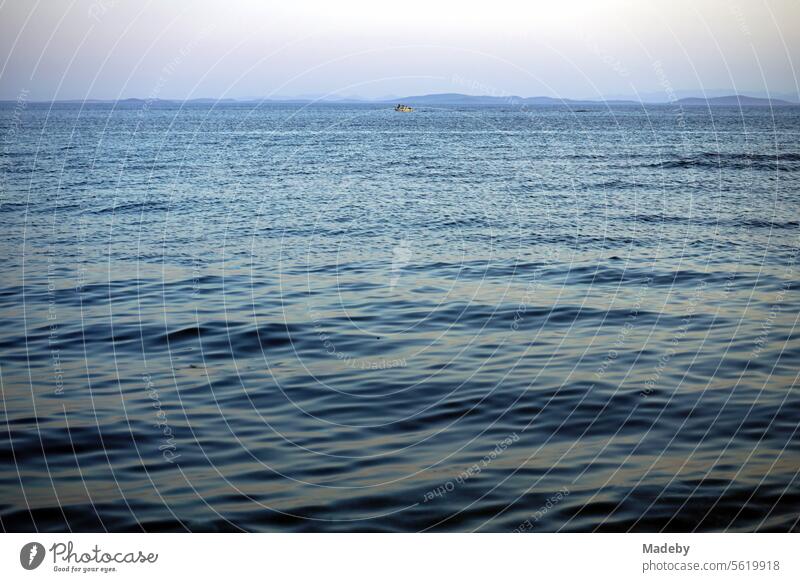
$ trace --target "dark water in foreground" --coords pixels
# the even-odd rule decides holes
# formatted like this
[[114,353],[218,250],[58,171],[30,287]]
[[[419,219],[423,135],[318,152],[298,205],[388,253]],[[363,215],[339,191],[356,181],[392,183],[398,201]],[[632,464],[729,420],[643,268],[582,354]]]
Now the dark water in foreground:
[[401,114],[379,106],[83,107],[6,104],[0,111],[3,140],[0,279],[2,404],[0,439],[0,524],[4,530],[530,531],[797,530],[800,501],[800,418],[797,266],[800,230],[800,110],[670,108],[562,109],[444,108]]

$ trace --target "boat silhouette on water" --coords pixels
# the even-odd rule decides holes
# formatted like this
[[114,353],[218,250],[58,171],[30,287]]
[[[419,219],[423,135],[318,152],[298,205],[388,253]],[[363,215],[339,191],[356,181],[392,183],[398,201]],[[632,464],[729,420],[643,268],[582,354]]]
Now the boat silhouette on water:
[[398,104],[395,108],[395,111],[400,112],[410,112],[414,109],[410,106],[402,104]]

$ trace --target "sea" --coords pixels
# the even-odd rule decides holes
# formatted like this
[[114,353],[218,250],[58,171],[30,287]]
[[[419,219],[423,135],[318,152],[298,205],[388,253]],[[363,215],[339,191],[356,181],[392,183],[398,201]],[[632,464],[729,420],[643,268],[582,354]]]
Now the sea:
[[304,532],[578,532],[799,531],[800,453],[800,294],[800,107],[719,107],[666,105],[438,106],[397,113],[392,104],[114,102],[110,103],[33,103],[23,97],[0,105],[0,401],[0,528],[6,532],[234,531]]

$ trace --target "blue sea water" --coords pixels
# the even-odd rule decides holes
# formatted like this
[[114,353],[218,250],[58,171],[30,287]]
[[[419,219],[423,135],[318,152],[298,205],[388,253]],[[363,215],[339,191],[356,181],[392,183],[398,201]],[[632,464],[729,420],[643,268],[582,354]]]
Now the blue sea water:
[[400,114],[382,105],[186,105],[158,103],[60,104],[5,103],[0,109],[2,199],[0,203],[0,396],[0,526],[7,531],[787,531],[798,530],[800,443],[798,250],[800,246],[800,108],[608,107],[436,107]]

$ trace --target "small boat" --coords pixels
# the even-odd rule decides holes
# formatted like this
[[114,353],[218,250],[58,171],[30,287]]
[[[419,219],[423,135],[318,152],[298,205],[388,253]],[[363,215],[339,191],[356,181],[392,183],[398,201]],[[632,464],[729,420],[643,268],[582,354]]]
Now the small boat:
[[410,112],[414,109],[410,106],[402,104],[398,104],[395,108],[395,111],[400,112]]

